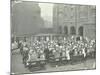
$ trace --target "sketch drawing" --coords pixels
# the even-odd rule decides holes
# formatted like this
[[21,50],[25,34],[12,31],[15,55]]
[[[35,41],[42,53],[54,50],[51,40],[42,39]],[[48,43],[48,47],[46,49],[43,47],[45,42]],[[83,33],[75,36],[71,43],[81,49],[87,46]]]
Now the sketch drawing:
[[53,3],[29,1],[19,0],[11,0],[11,74],[19,74],[47,72],[66,71],[81,70],[85,70],[96,69],[96,6],[94,5],[85,5],[73,4]]

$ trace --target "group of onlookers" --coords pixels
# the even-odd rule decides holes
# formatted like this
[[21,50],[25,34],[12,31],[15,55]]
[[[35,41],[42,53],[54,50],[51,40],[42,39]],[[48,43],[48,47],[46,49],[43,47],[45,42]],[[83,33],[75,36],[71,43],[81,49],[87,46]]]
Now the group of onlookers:
[[77,38],[73,36],[72,37],[67,39],[66,37],[63,38],[59,40],[56,39],[52,40],[32,40],[31,42],[27,40],[28,41],[24,40],[25,41],[19,40],[18,46],[19,45],[21,55],[22,53],[23,58],[23,62],[33,61],[48,60],[50,59],[51,56],[53,59],[60,58],[64,58],[65,56],[66,60],[70,60],[71,58],[71,56],[79,56],[83,55],[84,59],[87,55],[88,54],[92,52],[95,52],[96,47],[96,43],[95,39],[91,40],[81,37],[77,40]]

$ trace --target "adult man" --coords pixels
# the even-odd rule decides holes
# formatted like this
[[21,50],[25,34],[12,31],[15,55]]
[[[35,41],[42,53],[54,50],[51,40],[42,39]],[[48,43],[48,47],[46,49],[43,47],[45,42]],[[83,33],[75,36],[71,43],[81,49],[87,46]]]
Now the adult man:
[[66,54],[67,60],[70,60],[70,50],[66,50]]
[[49,57],[49,50],[47,46],[46,47],[44,50],[46,60],[48,63]]
[[27,45],[23,47],[23,63],[26,63],[26,61],[28,58],[28,54],[29,50]]

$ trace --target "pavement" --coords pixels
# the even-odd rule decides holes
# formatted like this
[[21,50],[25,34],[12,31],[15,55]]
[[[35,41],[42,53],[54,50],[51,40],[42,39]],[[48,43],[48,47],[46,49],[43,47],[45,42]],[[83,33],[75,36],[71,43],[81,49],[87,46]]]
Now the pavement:
[[31,68],[31,70],[30,70],[24,66],[24,64],[22,62],[22,57],[20,53],[18,52],[15,53],[12,53],[11,60],[12,58],[11,63],[11,73],[17,73],[15,74],[19,73],[17,74],[24,73],[30,73],[43,72],[59,71],[66,71],[77,70],[81,70],[94,69],[96,68],[96,64],[95,59],[89,59],[85,61],[74,63],[76,64],[72,64],[60,65],[61,66],[55,65],[55,67],[51,66],[51,64],[48,64],[44,66],[46,67],[41,69],[37,68],[33,68],[35,67]]

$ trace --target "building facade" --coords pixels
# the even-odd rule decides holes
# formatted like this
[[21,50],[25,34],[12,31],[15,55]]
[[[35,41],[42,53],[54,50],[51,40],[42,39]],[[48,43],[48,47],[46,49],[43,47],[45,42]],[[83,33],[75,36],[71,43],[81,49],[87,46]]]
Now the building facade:
[[55,4],[53,8],[53,25],[55,29],[55,32],[58,33],[69,35],[78,35],[90,38],[90,39],[94,39],[96,35],[96,6],[86,5],[76,5],[72,4],[74,5],[68,4]]
[[41,8],[40,8],[38,3],[30,1],[21,1],[19,2],[15,1],[17,2],[12,1],[11,16],[11,24],[12,34],[17,35],[21,36],[20,35],[28,34],[32,34],[37,33],[39,29],[43,27],[44,23],[44,21],[42,17],[41,16]]

